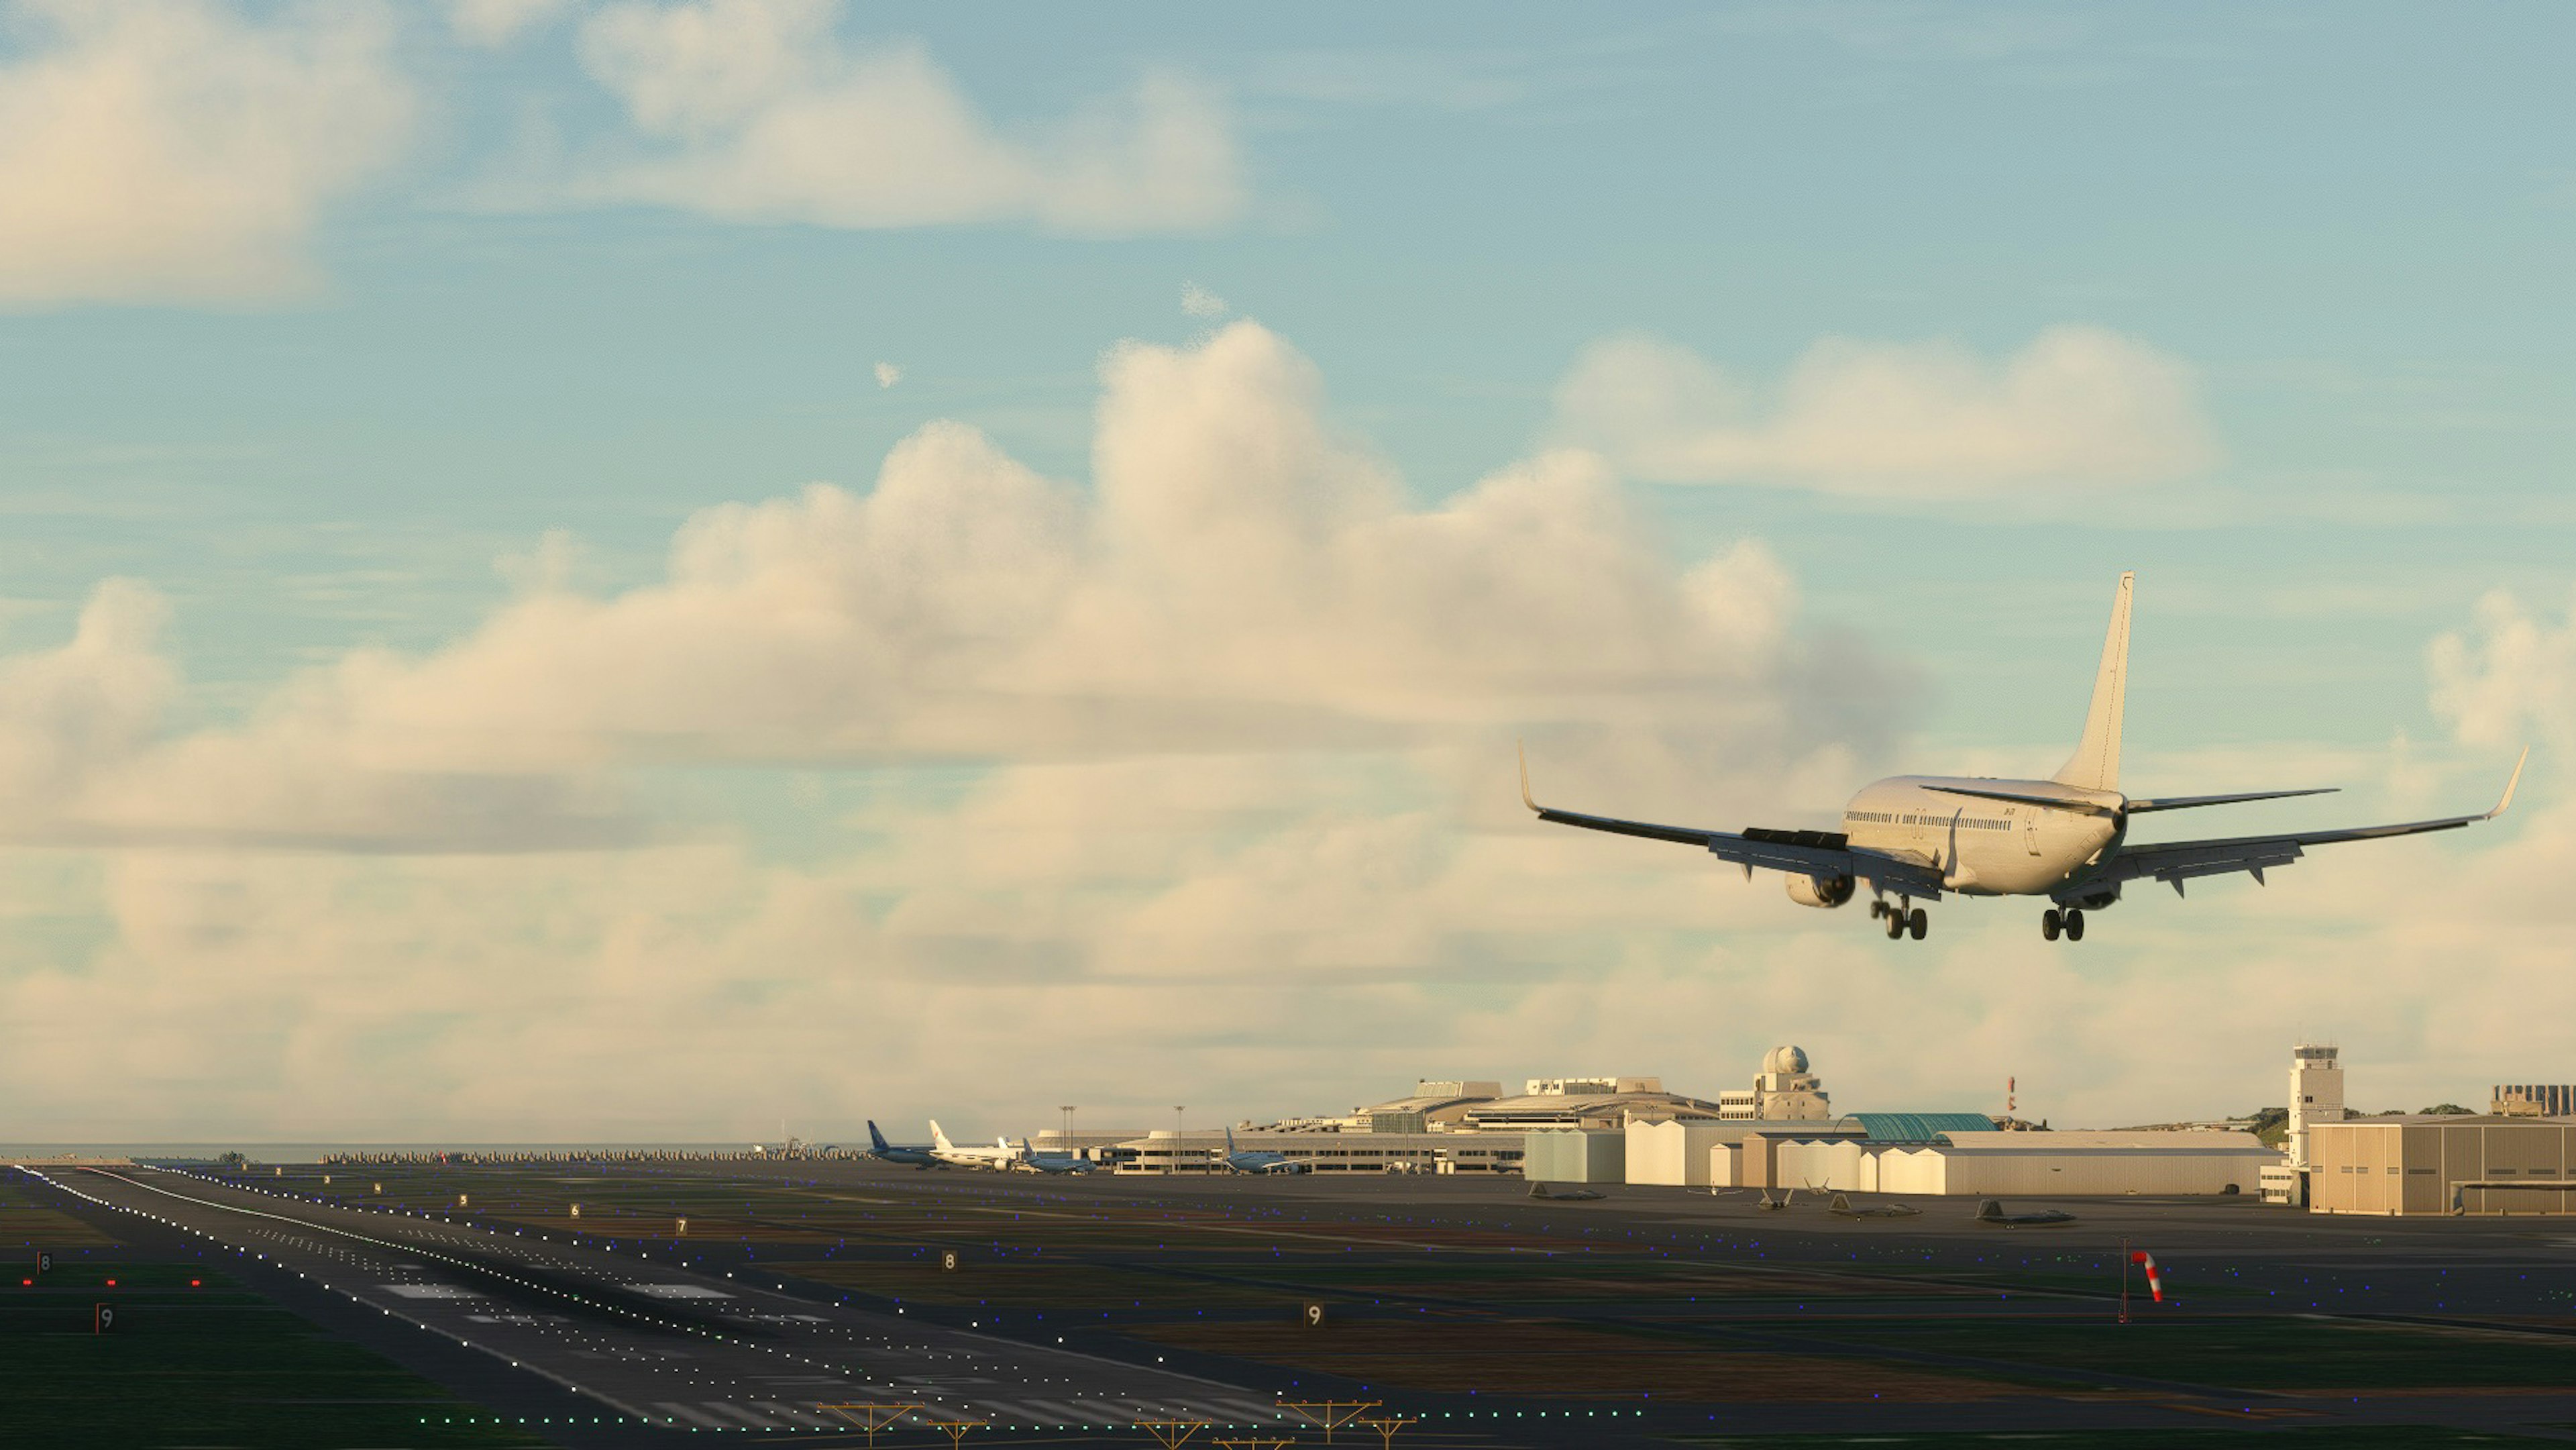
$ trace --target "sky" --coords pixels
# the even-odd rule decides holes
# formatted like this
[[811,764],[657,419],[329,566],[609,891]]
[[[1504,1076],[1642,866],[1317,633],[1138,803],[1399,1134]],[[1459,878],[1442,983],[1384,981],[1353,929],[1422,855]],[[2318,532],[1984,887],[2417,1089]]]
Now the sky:
[[[951,1130],[1137,1127],[1342,1111],[1433,1079],[1647,1073],[1710,1097],[1799,1042],[1844,1110],[2000,1110],[2099,1127],[2277,1105],[2293,1041],[2339,1042],[2356,1106],[2408,1109],[2575,1074],[2563,885],[2576,865],[2576,494],[2576,142],[2557,69],[2576,28],[2565,7],[1904,4],[1314,7],[841,5],[828,0],[456,0],[443,4],[0,1],[0,1141],[706,1139]],[[2114,581],[2139,572],[2124,787],[2159,794],[2332,785],[2343,793],[2140,827],[2144,839],[2483,810],[2529,744],[2515,812],[2475,832],[2326,850],[2272,877],[2132,892],[2075,946],[2041,940],[2036,902],[1944,901],[1919,945],[1669,846],[1542,828],[1517,803],[1515,739],[1551,804],[1703,826],[1822,826],[1879,773],[2051,771],[2077,735]]]

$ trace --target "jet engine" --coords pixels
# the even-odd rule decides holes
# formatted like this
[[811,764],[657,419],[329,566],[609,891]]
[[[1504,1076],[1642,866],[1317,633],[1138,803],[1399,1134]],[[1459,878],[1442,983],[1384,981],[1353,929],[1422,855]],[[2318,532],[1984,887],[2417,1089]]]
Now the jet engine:
[[1792,874],[1786,878],[1787,893],[1792,901],[1804,906],[1819,908],[1837,908],[1849,902],[1854,895],[1856,883],[1851,876],[1820,877]]

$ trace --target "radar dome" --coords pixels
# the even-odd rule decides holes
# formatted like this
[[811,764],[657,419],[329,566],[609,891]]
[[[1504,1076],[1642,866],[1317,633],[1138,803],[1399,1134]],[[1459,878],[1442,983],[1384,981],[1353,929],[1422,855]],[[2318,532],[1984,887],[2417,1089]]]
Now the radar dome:
[[1809,1070],[1809,1060],[1802,1048],[1792,1045],[1775,1047],[1766,1057],[1763,1070],[1770,1074],[1803,1074]]

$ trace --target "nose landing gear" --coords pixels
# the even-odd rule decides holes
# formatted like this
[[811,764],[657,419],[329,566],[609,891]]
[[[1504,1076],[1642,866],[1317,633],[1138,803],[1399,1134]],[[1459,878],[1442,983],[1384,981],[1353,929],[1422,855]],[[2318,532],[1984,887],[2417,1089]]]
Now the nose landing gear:
[[2042,922],[2043,938],[2052,941],[2058,940],[2062,931],[2068,941],[2080,941],[2084,934],[2084,914],[2081,908],[2068,908],[2062,911],[2053,907],[2044,912]]

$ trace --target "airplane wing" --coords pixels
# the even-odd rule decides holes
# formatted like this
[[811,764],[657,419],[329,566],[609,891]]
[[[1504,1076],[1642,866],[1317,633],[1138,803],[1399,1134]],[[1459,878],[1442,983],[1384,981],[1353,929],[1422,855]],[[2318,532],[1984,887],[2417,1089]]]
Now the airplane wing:
[[1930,899],[1940,899],[1944,890],[1941,872],[1926,862],[1851,847],[1842,833],[1751,828],[1738,832],[1656,824],[1556,810],[1539,805],[1531,795],[1524,754],[1521,762],[1524,803],[1544,822],[1699,847],[1748,873],[1756,868],[1824,878],[1849,875],[1884,890]]
[[2454,829],[2496,818],[2509,807],[2527,756],[2525,750],[2496,806],[2485,813],[2397,824],[2123,847],[2091,875],[2090,882],[2111,883],[2139,879],[2163,881],[2182,895],[2184,881],[2198,877],[2246,872],[2262,883],[2265,870],[2301,860],[2306,847]]

